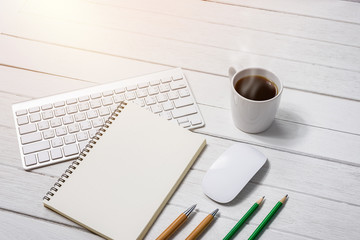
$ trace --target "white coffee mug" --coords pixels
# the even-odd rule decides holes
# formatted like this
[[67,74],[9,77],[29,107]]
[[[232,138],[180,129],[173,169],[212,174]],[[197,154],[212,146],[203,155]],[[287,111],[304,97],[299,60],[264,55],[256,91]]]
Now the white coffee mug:
[[[261,68],[253,68],[241,69],[241,67],[229,67],[229,76],[231,84],[231,110],[234,123],[237,128],[245,132],[250,133],[258,133],[264,131],[269,128],[273,121],[280,103],[281,96],[283,89],[283,84],[276,75],[269,71]],[[257,75],[262,76],[273,82],[277,86],[277,91],[276,95],[272,98],[267,100],[259,101],[246,98],[239,94],[235,89],[235,83],[242,78],[251,75]]]

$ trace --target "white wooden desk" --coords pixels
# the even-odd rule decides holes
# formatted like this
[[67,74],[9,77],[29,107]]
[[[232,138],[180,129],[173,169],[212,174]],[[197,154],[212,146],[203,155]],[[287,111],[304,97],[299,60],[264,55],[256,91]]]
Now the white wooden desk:
[[[257,213],[234,239],[246,239],[278,200],[287,193],[290,197],[286,205],[260,238],[270,240],[319,240],[360,239],[360,3],[332,0],[315,1],[311,0],[217,0],[213,1],[185,0],[174,1],[102,0],[4,1],[0,3],[0,205],[0,239],[101,239],[92,233],[42,206],[42,197],[67,166],[68,162],[27,172],[22,169],[11,111],[12,103],[176,67],[183,67],[207,125],[195,131],[207,138],[208,145],[145,238],[154,239],[180,212],[196,202],[199,209],[172,239],[184,239],[205,215],[216,208],[220,208],[220,215],[203,235],[201,239],[221,239],[258,197],[265,195],[267,200]],[[284,82],[285,87],[281,104],[275,121],[268,131],[255,135],[245,134],[234,127],[229,110],[227,68],[234,61],[246,66],[260,66],[275,72]],[[201,189],[201,180],[210,165],[234,142],[242,142],[254,146],[268,156],[268,162],[233,202],[227,205],[220,205],[205,197]]]

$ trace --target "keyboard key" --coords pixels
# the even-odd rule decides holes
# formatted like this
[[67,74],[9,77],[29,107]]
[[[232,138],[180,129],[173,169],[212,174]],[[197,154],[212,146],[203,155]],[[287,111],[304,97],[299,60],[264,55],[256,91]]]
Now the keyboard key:
[[81,132],[77,134],[76,135],[78,141],[83,141],[88,139],[88,135],[87,132]]
[[54,112],[56,117],[64,116],[66,113],[64,108],[57,108],[59,109],[55,109]]
[[42,110],[47,110],[52,109],[52,104],[46,104],[42,106],[41,107]]
[[119,103],[125,100],[125,95],[123,94],[119,94],[121,95],[117,95],[113,96],[113,99],[115,103]]
[[80,129],[78,124],[76,123],[72,124],[71,124],[67,126],[69,134],[70,133],[74,133],[79,131]]
[[33,113],[35,114],[31,114],[29,117],[31,122],[37,122],[41,120],[41,117],[40,113]]
[[17,118],[17,121],[18,125],[23,125],[29,123],[28,117],[26,116],[21,116]]
[[133,91],[131,92],[129,92],[125,93],[125,96],[127,100],[132,100],[136,98],[135,92]]
[[25,108],[24,110],[20,110],[16,112],[16,116],[19,116],[27,114],[27,110]]
[[179,124],[181,127],[186,128],[191,126],[190,122],[186,122]]
[[50,145],[49,141],[41,141],[43,142],[39,142],[30,144],[23,146],[23,152],[25,155],[31,153],[40,151],[48,149],[50,149]]
[[36,125],[38,125],[38,129],[40,130],[44,130],[49,128],[50,126],[49,127],[49,122],[47,121],[44,121],[40,122]]
[[77,99],[76,98],[73,98],[66,100],[66,104],[70,105],[73,104],[77,103]]
[[63,127],[56,128],[55,131],[57,136],[62,136],[67,134],[67,130],[65,126],[61,126]]
[[92,120],[92,124],[94,128],[101,127],[103,124],[103,120],[100,118]]
[[166,112],[163,112],[159,114],[160,116],[168,120],[172,119],[172,116],[170,111]]
[[21,136],[21,142],[22,144],[26,144],[39,141],[42,140],[42,137],[40,132],[34,132],[36,133],[32,133]]
[[162,109],[160,105],[154,105],[152,106],[151,107],[151,111],[156,114],[162,112]]
[[150,95],[154,95],[160,92],[159,91],[159,90],[157,86],[152,86],[154,87],[149,87],[148,90],[148,94]]
[[161,84],[160,83],[160,80],[156,79],[158,80],[154,80],[150,81],[150,85],[152,86]]
[[23,134],[32,133],[30,132],[35,132],[37,129],[35,124],[26,124],[28,125],[20,126],[19,128],[19,132],[21,135]]
[[74,115],[75,121],[78,122],[86,120],[86,117],[85,113],[78,113]]
[[168,83],[172,81],[172,78],[170,77],[163,77],[165,78],[161,78],[161,82],[164,83]]
[[189,122],[188,118],[186,117],[182,117],[177,119],[178,123],[179,124],[187,122]]
[[73,145],[68,145],[63,147],[64,153],[64,154],[66,157],[69,156],[75,155],[79,153],[79,152],[78,148],[76,144],[71,144]]
[[67,106],[66,109],[68,114],[76,113],[78,110],[77,111],[77,106],[75,105],[69,105],[71,106]]
[[168,95],[170,100],[173,100],[178,98],[179,96],[178,92],[176,91],[172,91],[174,92],[169,92]]
[[92,109],[101,107],[101,101],[99,100],[92,100],[91,102],[90,100],[90,105]]
[[165,93],[161,94],[160,94],[156,96],[157,100],[159,103],[164,102],[168,100],[167,94]]
[[183,77],[182,74],[178,73],[176,75],[175,73],[172,77],[174,81],[180,80],[184,78]]
[[55,109],[56,108],[65,106],[65,102],[64,101],[60,101],[55,103],[54,104]]
[[160,85],[159,88],[160,92],[163,92],[161,93],[166,92],[170,91],[170,85],[168,84],[162,84],[164,85]]
[[146,97],[145,100],[145,101],[147,105],[151,105],[156,103],[156,97],[154,96],[148,96],[150,97]]
[[87,146],[88,142],[89,141],[84,141],[82,142],[81,142],[78,144],[80,151],[83,151],[86,146]]
[[102,101],[103,106],[107,106],[113,104],[112,97],[105,97],[107,98],[103,98]]
[[64,143],[67,144],[75,143],[76,141],[76,140],[74,135],[70,135],[66,136],[62,139],[64,139]]
[[52,119],[50,122],[51,127],[54,128],[62,125],[61,119],[59,118],[54,118],[56,119]]
[[34,153],[33,155],[29,155],[24,157],[26,167],[27,166],[35,165],[37,163],[36,156]]
[[133,91],[137,89],[137,86],[135,85],[130,85],[132,86],[127,86],[126,89],[128,91]]
[[166,111],[174,109],[173,105],[171,101],[169,101],[162,104],[164,110]]
[[196,108],[192,105],[190,106],[184,107],[177,109],[172,110],[172,114],[174,118],[178,118],[184,116],[190,115],[196,113],[197,113],[197,112]]
[[63,157],[62,152],[60,148],[55,148],[57,149],[53,149],[50,151],[51,159],[54,160],[59,159]]
[[80,127],[82,131],[87,130],[92,128],[90,121],[84,121],[86,122],[81,122],[80,125]]
[[44,131],[43,134],[44,139],[47,139],[55,137],[55,133],[53,129],[51,129]]
[[139,83],[138,86],[138,88],[145,88],[149,86],[149,83],[147,82],[142,82],[144,83]]
[[44,120],[53,118],[54,117],[53,114],[52,110],[47,110],[49,111],[42,112],[42,117]]
[[83,97],[79,97],[78,100],[80,102],[88,101],[89,100],[89,96],[81,96]]
[[88,120],[89,119],[90,119],[98,117],[98,114],[96,110],[90,110],[86,112]]
[[147,96],[148,95],[147,90],[148,89],[140,89],[136,91],[136,94],[138,98],[142,98]]
[[92,99],[96,99],[101,97],[102,96],[101,93],[95,93],[90,95]]
[[55,147],[59,147],[63,145],[63,143],[62,138],[54,138],[56,139],[52,139],[51,142],[52,146]]
[[38,112],[40,111],[40,107],[31,107],[33,108],[29,108],[29,113],[33,113]]
[[95,135],[98,131],[98,129],[92,129],[88,131],[90,139],[91,138],[95,136]]
[[105,108],[101,108],[97,111],[99,111],[99,115],[101,116],[105,116],[110,114],[110,112],[109,107],[103,107]]
[[41,163],[49,161],[50,159],[48,152],[47,151],[45,152],[41,152],[36,155],[38,155],[38,159],[39,163]]
[[104,97],[113,95],[113,91],[111,89],[110,91],[106,91],[102,93]]
[[183,80],[178,80],[180,81],[171,82],[170,85],[171,89],[173,90],[182,89],[180,88],[185,88],[186,86],[186,82]]
[[85,111],[90,109],[89,104],[88,102],[84,102],[82,103],[81,103],[77,106],[79,107],[79,111]]
[[180,89],[179,91],[180,97],[186,97],[190,95],[189,90],[185,88],[186,89]]
[[178,108],[191,105],[194,104],[194,103],[191,97],[186,97],[188,98],[181,98],[173,101],[175,106],[176,107]]
[[144,99],[137,99],[133,101],[134,103],[142,107],[146,106],[145,105],[145,103]]
[[118,88],[114,90],[116,94],[120,94],[125,92],[125,88],[123,86],[122,88]]
[[63,122],[66,126],[66,124],[70,124],[74,122],[73,116],[69,115],[65,116],[61,119],[63,119]]

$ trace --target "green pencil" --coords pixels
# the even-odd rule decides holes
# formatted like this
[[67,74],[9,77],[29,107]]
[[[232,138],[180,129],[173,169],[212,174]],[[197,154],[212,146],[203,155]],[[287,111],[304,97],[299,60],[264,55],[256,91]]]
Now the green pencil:
[[260,224],[249,238],[248,240],[254,240],[271,219],[286,200],[288,196],[287,194],[286,196],[281,199],[274,207],[270,212],[264,219]]
[[224,240],[230,240],[235,234],[239,229],[247,220],[253,213],[263,201],[265,197],[264,195],[262,198],[261,198],[256,202],[254,204],[245,214],[238,222],[230,231],[223,239]]

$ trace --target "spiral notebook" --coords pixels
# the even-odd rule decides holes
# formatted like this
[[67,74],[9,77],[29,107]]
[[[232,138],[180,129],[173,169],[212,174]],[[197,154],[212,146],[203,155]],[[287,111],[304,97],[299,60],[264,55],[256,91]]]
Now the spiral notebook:
[[96,233],[103,237],[110,239],[142,239],[164,207],[206,144],[204,138],[183,128],[131,103],[122,103],[88,145],[77,160],[73,162],[45,196],[43,202],[45,206]]

